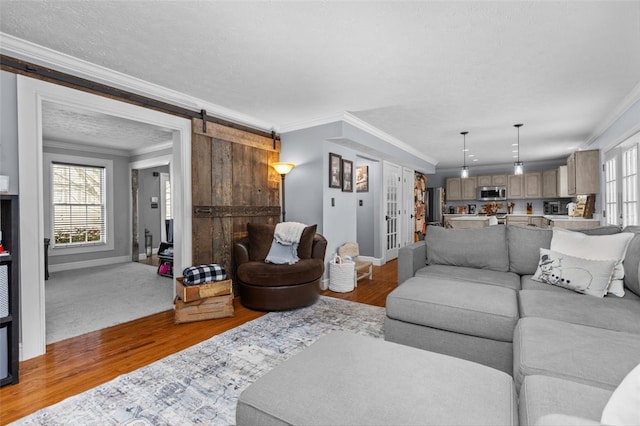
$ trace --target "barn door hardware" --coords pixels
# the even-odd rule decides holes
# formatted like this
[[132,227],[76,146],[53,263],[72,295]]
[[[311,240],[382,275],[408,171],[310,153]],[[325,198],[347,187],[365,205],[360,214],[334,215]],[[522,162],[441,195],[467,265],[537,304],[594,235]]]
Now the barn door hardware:
[[201,116],[203,124],[203,130],[202,130],[206,135],[207,129],[207,113],[205,109],[201,109]]

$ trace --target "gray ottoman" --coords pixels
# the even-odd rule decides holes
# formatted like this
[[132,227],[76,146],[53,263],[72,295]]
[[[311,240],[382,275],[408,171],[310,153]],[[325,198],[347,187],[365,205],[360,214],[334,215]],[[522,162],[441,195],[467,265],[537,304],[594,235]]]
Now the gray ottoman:
[[406,281],[388,295],[386,303],[385,336],[386,340],[477,362],[511,374],[513,370],[513,332],[519,317],[516,291],[510,288],[435,276],[416,276]]
[[517,421],[516,393],[512,377],[504,373],[482,365],[385,341],[344,332],[336,332],[320,339],[308,348],[275,368],[244,390],[238,401],[236,412],[237,425],[358,425],[362,424],[469,425],[516,425]]

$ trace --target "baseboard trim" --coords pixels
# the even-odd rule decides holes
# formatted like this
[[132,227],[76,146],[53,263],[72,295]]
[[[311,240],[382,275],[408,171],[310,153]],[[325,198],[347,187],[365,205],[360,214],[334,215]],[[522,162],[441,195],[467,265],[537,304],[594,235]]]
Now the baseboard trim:
[[381,266],[385,264],[384,260],[381,258],[377,258],[368,256],[364,256],[360,255],[359,257],[358,255],[358,260],[371,262],[376,266]]
[[94,267],[127,262],[131,261],[130,256],[119,256],[117,257],[113,257],[90,260],[86,261],[74,262],[51,265],[49,265],[49,272],[57,272]]

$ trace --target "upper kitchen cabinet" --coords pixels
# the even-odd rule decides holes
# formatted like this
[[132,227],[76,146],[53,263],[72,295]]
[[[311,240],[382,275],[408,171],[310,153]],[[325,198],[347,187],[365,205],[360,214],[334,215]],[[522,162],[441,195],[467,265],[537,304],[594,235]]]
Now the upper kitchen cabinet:
[[477,185],[477,177],[471,177],[463,179],[458,177],[446,179],[446,198],[447,202],[465,200],[477,200],[477,195],[476,191]]
[[507,177],[506,173],[501,175],[483,175],[477,177],[477,187],[503,186],[507,186]]
[[598,193],[600,189],[599,186],[599,178],[600,180],[599,167],[600,161],[599,150],[588,150],[584,151],[576,151],[570,155],[567,161],[567,169],[568,195],[584,195]]
[[464,179],[461,179],[462,183],[462,200],[476,200],[477,198],[476,188],[477,188],[477,177],[469,177]]
[[457,201],[462,200],[462,191],[461,178],[458,177],[454,178],[446,178],[446,201],[448,202],[453,201]]
[[507,180],[507,198],[512,199],[520,199],[524,198],[524,175],[508,175]]
[[557,196],[561,198],[563,197],[565,198],[569,197],[568,188],[568,176],[567,165],[561,166],[557,169]]
[[555,169],[542,172],[542,198],[554,198],[558,197],[558,177],[557,179],[558,171]]
[[538,199],[542,197],[542,172],[532,172],[524,174],[524,198],[529,198]]

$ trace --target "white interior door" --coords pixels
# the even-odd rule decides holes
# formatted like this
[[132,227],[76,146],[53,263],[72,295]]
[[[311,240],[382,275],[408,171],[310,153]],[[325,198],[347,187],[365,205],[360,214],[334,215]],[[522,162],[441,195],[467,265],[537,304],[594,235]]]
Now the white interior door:
[[402,213],[401,222],[402,236],[400,244],[403,247],[414,242],[415,224],[415,202],[414,198],[415,178],[414,170],[403,168],[402,189]]
[[397,258],[401,237],[400,233],[401,211],[402,188],[401,181],[401,168],[395,164],[384,162],[383,167],[384,193],[385,206],[384,210],[385,214],[385,260],[388,261]]

